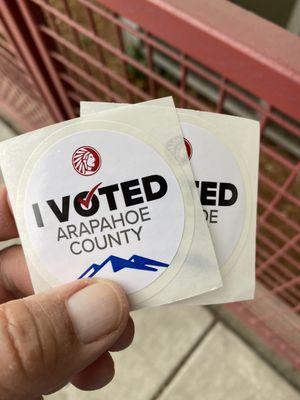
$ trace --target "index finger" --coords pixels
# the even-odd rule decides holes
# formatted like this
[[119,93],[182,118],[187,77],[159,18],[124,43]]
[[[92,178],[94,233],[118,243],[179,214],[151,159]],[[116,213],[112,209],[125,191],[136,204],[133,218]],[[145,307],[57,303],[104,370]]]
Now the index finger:
[[4,185],[0,185],[0,241],[6,240],[18,237],[18,233],[14,218],[8,203],[7,191],[5,186]]

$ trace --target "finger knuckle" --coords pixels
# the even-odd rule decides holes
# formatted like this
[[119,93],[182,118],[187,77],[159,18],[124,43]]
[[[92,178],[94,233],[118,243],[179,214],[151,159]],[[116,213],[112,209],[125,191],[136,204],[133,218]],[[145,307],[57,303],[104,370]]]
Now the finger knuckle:
[[41,343],[39,330],[35,321],[35,317],[26,305],[24,301],[20,300],[7,303],[1,307],[0,329],[1,335],[0,351],[5,360],[5,363],[8,376],[17,377],[21,379],[31,380],[38,377],[45,360],[44,352]]

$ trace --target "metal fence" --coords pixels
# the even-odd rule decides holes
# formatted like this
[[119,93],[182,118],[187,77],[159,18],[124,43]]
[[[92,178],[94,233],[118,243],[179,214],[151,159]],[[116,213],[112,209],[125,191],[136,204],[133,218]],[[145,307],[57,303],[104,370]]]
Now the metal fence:
[[0,72],[1,76],[0,85],[0,115],[3,114],[12,122],[17,130],[31,130],[51,123],[52,119],[37,87],[34,81],[34,75],[30,73],[17,47],[13,41],[5,24],[0,24]]
[[[135,102],[172,94],[177,106],[244,116],[259,120],[261,124],[261,153],[259,181],[257,246],[257,279],[260,284],[256,301],[233,304],[228,306],[239,318],[296,367],[300,368],[300,167],[300,47],[299,38],[270,23],[223,0],[206,1],[178,0],[5,0],[0,3],[2,22],[0,48],[0,69],[4,76],[0,90],[0,105],[15,118],[24,130],[78,115],[79,100],[99,100],[121,102]],[[7,91],[12,92],[8,99]]]

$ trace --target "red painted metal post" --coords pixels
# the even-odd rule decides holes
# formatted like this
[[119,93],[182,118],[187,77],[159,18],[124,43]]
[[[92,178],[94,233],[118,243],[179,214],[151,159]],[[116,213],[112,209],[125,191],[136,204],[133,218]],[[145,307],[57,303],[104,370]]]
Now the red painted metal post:
[[53,61],[49,55],[49,51],[55,49],[55,43],[51,42],[49,38],[43,38],[41,33],[38,29],[38,26],[45,23],[45,22],[39,9],[37,9],[35,4],[21,0],[17,0],[17,4],[18,4],[31,34],[34,42],[37,47],[40,56],[47,70],[47,76],[49,73],[50,80],[48,80],[49,87],[52,83],[57,94],[56,99],[60,99],[62,106],[62,113],[68,118],[75,118],[75,113],[61,81],[60,80],[58,74],[59,67]]
[[26,25],[20,14],[17,4],[14,2],[0,2],[0,11],[2,20],[13,41],[15,46],[18,50],[18,52],[23,58],[24,62],[31,74],[32,78],[35,82],[41,94],[48,106],[50,112],[55,120],[59,121],[65,118],[62,111],[57,104],[55,97],[49,87],[49,83],[46,78],[47,75],[43,72],[41,64],[38,59],[33,43],[31,39]]

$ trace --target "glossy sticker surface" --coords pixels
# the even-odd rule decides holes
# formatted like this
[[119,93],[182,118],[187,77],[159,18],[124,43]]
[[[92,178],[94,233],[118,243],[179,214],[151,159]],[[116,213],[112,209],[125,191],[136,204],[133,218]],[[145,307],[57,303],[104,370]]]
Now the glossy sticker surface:
[[31,242],[33,251],[41,266],[62,283],[85,277],[101,277],[117,281],[130,293],[134,293],[149,285],[167,270],[176,253],[181,241],[184,225],[184,206],[180,187],[170,167],[156,151],[145,143],[127,134],[109,131],[84,131],[66,137],[51,145],[37,160],[30,175],[26,188],[24,214],[27,232]]

